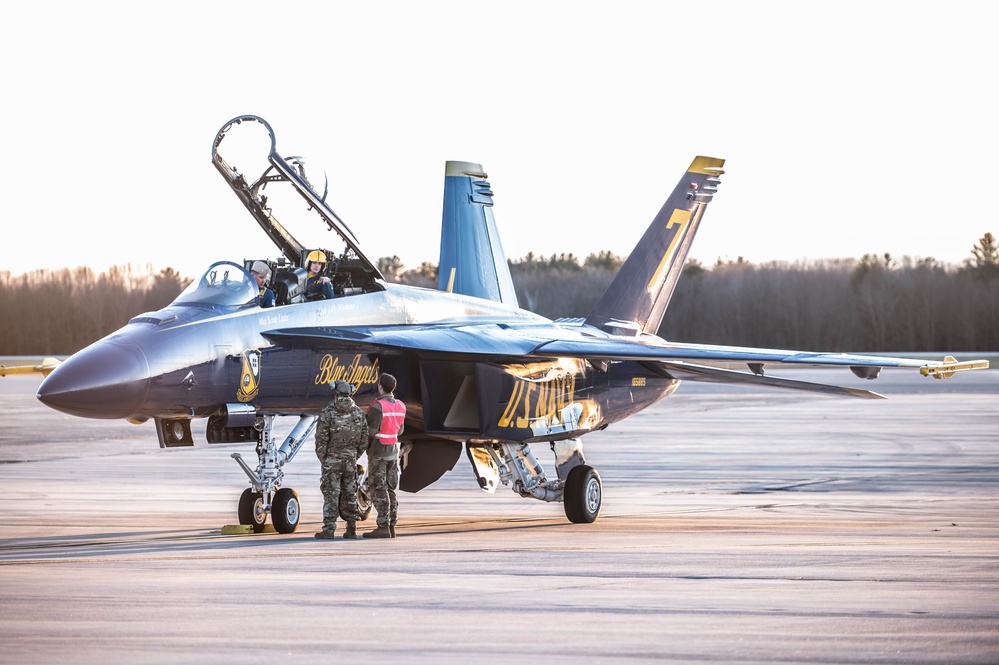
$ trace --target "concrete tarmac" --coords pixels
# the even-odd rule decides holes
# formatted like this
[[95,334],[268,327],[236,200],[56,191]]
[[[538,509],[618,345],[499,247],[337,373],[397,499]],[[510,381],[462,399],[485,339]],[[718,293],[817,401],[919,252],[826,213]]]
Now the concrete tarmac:
[[[908,370],[886,370],[878,381],[862,381],[845,371],[792,370],[785,376],[878,390],[889,400],[836,399],[807,393],[684,383],[675,395],[624,423],[584,438],[588,462],[599,468],[604,488],[603,512],[593,525],[570,525],[559,505],[520,498],[503,486],[492,496],[478,490],[466,460],[424,492],[400,495],[400,524],[396,540],[315,541],[321,518],[318,467],[309,442],[286,470],[286,484],[299,492],[304,513],[297,533],[223,536],[219,528],[236,522],[236,501],[248,482],[230,453],[254,459],[252,446],[198,444],[194,449],[159,450],[152,424],[75,419],[47,409],[34,399],[38,377],[0,377],[0,484],[6,498],[0,523],[0,663],[470,663],[999,663],[999,372],[989,369],[938,382]],[[551,463],[547,449],[535,446],[542,463]]]

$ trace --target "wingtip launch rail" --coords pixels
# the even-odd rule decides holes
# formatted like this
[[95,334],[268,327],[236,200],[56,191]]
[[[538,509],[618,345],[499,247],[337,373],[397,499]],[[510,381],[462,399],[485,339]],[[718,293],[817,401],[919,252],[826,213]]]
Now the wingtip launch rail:
[[62,363],[57,358],[47,357],[42,360],[40,364],[23,366],[9,366],[0,365],[0,376],[6,376],[9,374],[23,374],[40,373],[46,377]]
[[984,369],[988,369],[990,365],[989,361],[981,359],[968,361],[958,361],[952,356],[946,356],[943,362],[938,364],[928,364],[921,367],[919,371],[922,376],[931,376],[936,379],[944,379],[951,378],[956,372]]

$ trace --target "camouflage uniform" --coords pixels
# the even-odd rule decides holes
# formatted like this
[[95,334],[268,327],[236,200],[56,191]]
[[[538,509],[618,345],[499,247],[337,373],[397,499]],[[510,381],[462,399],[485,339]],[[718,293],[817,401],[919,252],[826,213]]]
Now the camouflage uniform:
[[315,435],[316,453],[322,465],[320,486],[324,498],[323,521],[323,531],[334,533],[342,497],[345,510],[343,516],[349,525],[358,519],[356,462],[359,456],[365,451],[367,444],[367,425],[365,415],[349,395],[336,394],[333,400],[321,413]]
[[[400,474],[398,456],[399,444],[385,445],[376,438],[382,424],[382,410],[378,400],[397,401],[392,392],[383,392],[369,408],[367,419],[368,430],[371,438],[367,449],[370,485],[371,489],[370,496],[372,504],[377,512],[376,522],[378,527],[386,528],[395,526],[398,519],[398,503],[396,493],[398,487]],[[398,433],[402,433],[405,425],[400,425]]]
[[375,459],[369,461],[369,473],[371,492],[371,502],[377,513],[376,524],[381,527],[395,526],[398,519],[398,502],[396,494],[399,480],[399,468],[397,459]]

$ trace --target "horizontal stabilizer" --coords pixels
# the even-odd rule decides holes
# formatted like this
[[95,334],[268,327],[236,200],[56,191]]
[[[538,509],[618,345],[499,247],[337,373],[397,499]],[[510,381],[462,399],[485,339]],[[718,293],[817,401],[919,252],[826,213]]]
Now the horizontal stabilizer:
[[884,399],[884,396],[869,390],[859,389],[766,376],[758,374],[677,362],[663,362],[659,365],[664,368],[671,377],[676,379],[703,382],[757,385],[814,392],[830,395],[871,399]]

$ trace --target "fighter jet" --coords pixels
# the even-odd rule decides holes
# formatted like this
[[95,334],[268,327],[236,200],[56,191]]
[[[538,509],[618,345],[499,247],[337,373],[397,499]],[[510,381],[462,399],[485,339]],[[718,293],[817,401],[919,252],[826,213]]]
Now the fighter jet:
[[[238,500],[239,523],[263,530],[268,514],[277,532],[292,533],[300,521],[298,494],[285,485],[284,468],[313,432],[319,412],[331,401],[330,384],[340,379],[353,385],[355,400],[364,407],[376,397],[379,374],[387,371],[398,378],[397,396],[407,404],[400,489],[416,493],[453,469],[464,451],[471,468],[469,480],[488,493],[505,484],[523,497],[562,503],[567,519],[575,523],[592,523],[601,511],[602,485],[598,470],[585,462],[582,437],[611,426],[672,394],[683,380],[740,383],[864,398],[880,398],[875,392],[770,376],[768,366],[836,366],[873,380],[883,368],[917,368],[923,375],[944,379],[960,371],[988,367],[987,361],[935,362],[913,359],[669,342],[656,335],[701,220],[721,181],[723,159],[696,156],[602,297],[585,318],[552,320],[519,307],[493,213],[494,193],[480,164],[453,161],[446,164],[439,278],[437,290],[389,283],[362,251],[357,237],[328,205],[326,188],[301,158],[278,155],[272,126],[258,116],[241,116],[226,122],[215,137],[211,154],[216,169],[282,254],[277,258],[216,262],[164,309],[136,316],[124,327],[65,360],[41,383],[36,396],[48,406],[76,416],[144,422],[152,418],[161,447],[192,446],[191,419],[206,418],[207,443],[255,443],[256,467],[233,454],[251,483]],[[302,245],[276,217],[277,188],[290,192],[299,209],[318,216],[343,247],[336,251]],[[220,154],[224,141],[249,127],[266,132],[269,147],[260,176],[252,181]],[[259,287],[247,269],[259,261],[267,262],[277,306],[261,308]],[[315,299],[309,285],[310,258],[319,257],[335,297]],[[288,415],[299,420],[279,445],[272,435],[274,419]],[[548,471],[533,451],[538,446],[552,451]]]

